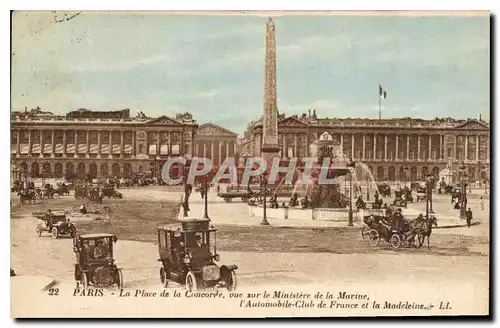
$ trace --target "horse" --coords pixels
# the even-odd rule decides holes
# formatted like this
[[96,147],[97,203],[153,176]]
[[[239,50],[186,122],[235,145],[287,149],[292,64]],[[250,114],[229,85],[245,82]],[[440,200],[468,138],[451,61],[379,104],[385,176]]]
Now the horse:
[[432,226],[438,226],[436,217],[432,216],[428,218],[421,217],[411,220],[409,224],[410,227],[409,232],[412,236],[412,238],[419,237],[417,236],[422,236],[422,239],[419,238],[417,247],[421,247],[425,241],[425,237],[427,240],[428,247],[430,250],[430,236],[432,232]]
[[35,191],[31,189],[27,189],[29,190],[20,190],[17,194],[20,198],[21,205],[24,205],[26,201],[33,202],[36,200],[37,196]]

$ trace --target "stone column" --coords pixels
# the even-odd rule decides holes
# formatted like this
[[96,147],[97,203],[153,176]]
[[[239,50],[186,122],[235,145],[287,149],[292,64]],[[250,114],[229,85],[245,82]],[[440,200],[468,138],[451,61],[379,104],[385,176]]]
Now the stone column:
[[377,140],[377,134],[374,133],[373,136],[373,159],[376,160],[377,158],[377,146],[376,148],[377,144],[376,142]]
[[[28,156],[31,156],[32,144],[31,134],[31,130],[28,130]],[[29,169],[31,169],[30,167]]]
[[221,165],[223,163],[222,154],[222,145],[221,141],[218,141],[218,165]]
[[465,161],[469,160],[468,159],[468,137],[470,136],[466,135],[465,138]]
[[120,132],[120,157],[123,158],[124,156],[124,132],[122,129]]
[[365,160],[365,145],[366,147],[365,143],[366,145],[365,140],[366,142],[365,138],[365,134],[362,134],[362,143],[363,141],[362,150],[362,157],[361,155],[362,160]]
[[[97,131],[97,158],[101,158],[101,131]],[[100,169],[99,167],[99,171],[100,173]]]
[[161,141],[161,137],[160,132],[156,132],[156,157],[158,158],[160,157]]
[[136,156],[136,131],[132,131],[131,140],[132,146],[131,144],[132,149],[131,150],[131,154],[132,158],[135,158]]
[[211,153],[210,155],[212,162],[215,160],[214,152],[215,148],[214,141],[212,141],[210,142],[211,148]]
[[79,147],[78,135],[78,131],[74,131],[74,145],[75,149],[74,156],[72,157],[77,158],[78,158],[78,147],[79,149],[78,145]]
[[62,157],[65,158],[66,156],[66,151],[67,141],[66,130],[64,130],[62,131],[63,135],[63,150]]
[[207,156],[207,147],[205,141],[203,144],[203,157],[206,158]]
[[112,158],[113,149],[112,136],[112,131],[109,131],[109,139],[108,143],[109,149],[109,153],[108,158]]
[[86,158],[90,158],[90,130],[87,130],[86,133],[86,148],[85,155],[86,153]]
[[384,160],[385,160],[389,159],[387,157],[387,134],[385,134],[384,137]]
[[306,133],[305,138],[305,144],[306,148],[305,153],[305,157],[309,157],[309,133]]
[[409,160],[409,152],[410,154],[409,147],[410,135],[406,135],[406,160]]
[[343,149],[343,144],[344,138],[343,140],[343,135],[341,132],[340,137],[340,151],[342,155],[344,154]]
[[479,135],[476,135],[476,157],[475,155],[476,159],[476,162],[479,161]]
[[[170,131],[168,134],[168,155],[169,157],[172,156],[172,134]],[[179,149],[179,154],[183,154],[184,150],[183,149]],[[179,148],[181,148],[180,146]]]
[[284,156],[282,157],[287,158],[288,158],[288,154],[287,141],[287,135],[285,132],[283,135],[283,140]]
[[420,148],[421,150],[420,145],[421,145],[420,140],[420,135],[417,135],[417,159],[419,162],[420,158]]
[[230,157],[229,152],[229,141],[227,141],[226,144],[226,158],[229,158]]
[[297,157],[297,135],[295,132],[294,137],[294,151],[293,155],[296,159]]
[[17,133],[16,150],[16,157],[20,157],[20,130],[17,130],[16,133]]
[[397,162],[399,155],[399,135],[396,135],[395,138],[395,159]]
[[439,155],[438,159],[444,159],[444,139],[442,133],[440,136],[439,134],[440,140]]
[[233,156],[231,157],[234,157],[237,152],[237,142],[235,141],[233,145]]
[[453,157],[455,157],[455,160],[458,160],[457,145],[457,141],[458,135],[455,135],[455,139],[453,141]]
[[43,130],[40,130],[40,152],[39,156],[42,157],[43,157],[44,153],[44,147],[43,134]]
[[354,152],[355,138],[355,134],[353,134],[355,133],[351,134],[351,157],[353,161],[354,159]]
[[429,135],[428,138],[428,160],[431,161],[432,159],[432,135]]

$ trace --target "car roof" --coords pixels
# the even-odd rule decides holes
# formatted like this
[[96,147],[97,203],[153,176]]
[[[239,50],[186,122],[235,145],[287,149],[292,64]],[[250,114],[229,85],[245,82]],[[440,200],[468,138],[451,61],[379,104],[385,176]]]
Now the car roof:
[[88,234],[84,234],[79,236],[80,238],[85,239],[94,239],[110,237],[114,237],[114,235],[113,234],[105,233],[90,233]]

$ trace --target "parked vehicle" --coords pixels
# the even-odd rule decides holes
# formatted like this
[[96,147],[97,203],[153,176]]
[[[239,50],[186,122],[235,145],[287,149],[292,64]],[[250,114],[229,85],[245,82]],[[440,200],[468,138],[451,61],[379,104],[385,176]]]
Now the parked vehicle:
[[193,220],[186,220],[181,223],[164,226],[158,228],[159,257],[160,267],[159,272],[161,284],[166,288],[171,280],[186,286],[189,291],[213,287],[224,287],[231,291],[235,290],[237,285],[236,271],[237,266],[233,264],[229,265],[219,265],[220,257],[216,249],[216,235],[217,229],[209,225],[209,220],[191,219]]
[[42,220],[44,222],[38,224],[36,229],[38,236],[41,236],[42,232],[46,231],[50,232],[53,238],[56,239],[61,235],[68,235],[72,237],[76,236],[76,229],[73,223],[72,224],[66,215],[66,212],[62,209],[52,210],[50,209],[45,212],[34,212],[33,215],[38,219]]
[[76,236],[73,240],[73,249],[76,254],[77,263],[75,264],[74,273],[77,289],[81,288],[86,292],[90,285],[99,288],[116,287],[119,291],[123,286],[123,277],[121,269],[118,268],[113,257],[113,245],[117,240],[116,235],[105,233],[94,233]]

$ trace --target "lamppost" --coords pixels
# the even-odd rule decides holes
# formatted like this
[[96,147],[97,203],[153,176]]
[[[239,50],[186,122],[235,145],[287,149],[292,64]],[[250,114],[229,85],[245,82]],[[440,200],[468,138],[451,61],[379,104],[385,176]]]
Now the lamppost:
[[407,176],[408,167],[406,166],[403,167],[404,173],[404,187],[406,190]]
[[465,213],[466,211],[467,201],[466,197],[467,179],[467,171],[466,173],[467,166],[466,166],[463,161],[462,164],[459,168],[459,172],[461,173],[460,180],[461,178],[461,200],[460,215],[461,219],[466,217]]
[[204,219],[206,219],[210,220],[209,216],[208,215],[208,177],[206,177],[204,181]]
[[370,178],[371,177],[367,176],[367,201],[371,200],[370,199],[369,188],[370,190]]
[[352,192],[353,185],[352,183],[353,179],[352,178],[352,171],[353,171],[355,167],[355,163],[354,161],[350,161],[347,165],[347,166],[349,169],[350,167],[348,175],[349,174],[350,185],[349,194],[350,199],[349,203],[348,222],[348,226],[353,226],[353,216],[352,201],[353,203]]
[[426,199],[426,216],[427,218],[429,213],[434,214],[434,212],[432,206],[432,193],[434,182],[434,178],[433,174],[429,173],[427,176],[426,187],[427,194]]
[[264,172],[261,177],[261,192],[263,196],[263,219],[260,225],[270,225],[270,224],[267,219],[267,202],[266,198],[267,194],[267,172]]

